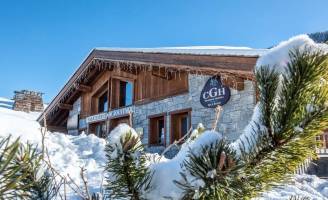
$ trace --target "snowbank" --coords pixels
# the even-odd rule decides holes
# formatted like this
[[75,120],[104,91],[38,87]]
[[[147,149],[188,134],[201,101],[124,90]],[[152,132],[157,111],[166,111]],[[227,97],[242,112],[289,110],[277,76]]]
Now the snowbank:
[[[121,138],[125,138],[127,134],[131,134],[131,138],[132,137],[138,138],[139,136],[137,132],[127,124],[124,123],[119,125],[113,129],[107,138],[108,144],[113,147],[116,147],[114,151],[112,152],[111,156],[112,158],[116,158],[118,153],[123,151],[122,149]],[[138,145],[142,145],[140,140],[138,143]]]
[[[173,181],[176,180],[180,180],[181,178],[182,167],[181,166],[184,160],[188,158],[189,150],[196,154],[200,152],[202,146],[211,144],[222,139],[222,135],[214,131],[206,131],[194,140],[191,140],[183,144],[178,154],[172,159],[168,159],[162,158],[159,163],[155,163],[151,166],[155,173],[153,177],[153,184],[159,188],[150,192],[148,198],[154,199],[158,199],[160,195],[162,198],[166,197],[170,197],[174,199],[178,199],[181,197],[182,193],[181,189],[176,186]],[[187,178],[192,179],[192,176]]]
[[[84,165],[87,170],[87,178],[92,192],[96,192],[100,189],[102,178],[103,167],[106,161],[104,150],[106,141],[93,135],[87,135],[83,134],[79,136],[71,136],[60,133],[52,133],[48,132],[46,140],[46,147],[48,148],[52,164],[55,168],[64,175],[69,174],[77,184],[82,185],[80,177],[80,167]],[[152,169],[156,170],[154,176],[153,183],[157,186],[148,197],[152,199],[164,199],[164,196],[169,196],[175,199],[181,195],[181,190],[175,186],[172,180],[180,180],[181,164],[187,156],[189,149],[197,153],[201,144],[208,144],[221,139],[221,135],[216,132],[206,131],[198,137],[198,138],[183,145],[181,150],[174,158],[170,160],[162,158],[160,162],[152,164]],[[39,113],[27,113],[0,108],[0,136],[5,136],[12,134],[15,138],[20,136],[23,141],[29,141],[40,145],[41,136],[40,135],[40,126],[35,120]],[[328,182],[320,179],[315,176],[302,175],[304,176],[297,175],[293,183],[273,190],[271,192],[265,193],[262,199],[287,199],[287,196],[297,194],[310,197],[313,199],[323,199],[328,196]],[[71,190],[68,199],[79,199]],[[132,130],[126,125],[121,125],[119,130]],[[119,138],[120,132],[111,136]]]
[[[87,135],[83,134],[79,136],[71,136],[60,133],[54,133],[48,132],[45,141],[45,145],[49,152],[51,162],[54,168],[63,175],[65,176],[69,175],[78,185],[82,186],[82,181],[80,177],[80,167],[84,166],[87,172],[86,176],[88,180],[91,192],[97,192],[99,191],[102,179],[103,167],[106,161],[104,152],[105,140],[92,135]],[[11,134],[13,138],[20,137],[23,143],[24,142],[28,141],[41,147],[41,136],[40,127],[36,119],[40,113],[28,113],[2,108],[0,108],[0,136],[5,137]],[[68,188],[68,195],[70,199],[80,199]]]
[[273,200],[285,200],[289,198],[290,196],[294,195],[298,195],[303,197],[307,197],[312,200],[319,200],[328,199],[328,181],[320,179],[316,176],[310,175],[296,175],[293,179],[290,184],[287,184],[278,188],[276,188],[269,192],[264,193],[262,198],[257,199],[260,200],[264,200],[268,199]]

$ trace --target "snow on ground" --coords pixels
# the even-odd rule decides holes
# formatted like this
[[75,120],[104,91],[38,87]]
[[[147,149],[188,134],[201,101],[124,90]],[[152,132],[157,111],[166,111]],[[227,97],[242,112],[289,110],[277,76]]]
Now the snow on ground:
[[310,175],[296,175],[291,182],[291,183],[272,190],[272,191],[264,193],[262,198],[257,199],[260,200],[268,200],[266,199],[275,200],[279,200],[288,199],[290,196],[295,195],[311,198],[309,199],[314,200],[321,200],[328,199],[328,181],[320,179],[316,176]]
[[[84,165],[87,170],[87,178],[91,187],[91,191],[98,192],[102,181],[102,175],[103,167],[106,161],[104,152],[105,140],[92,135],[69,136],[61,133],[52,133],[48,132],[46,140],[46,147],[48,148],[52,164],[63,175],[69,174],[77,184],[82,185],[80,177],[80,167]],[[21,137],[22,141],[29,141],[40,145],[41,136],[39,124],[35,121],[39,113],[26,113],[3,108],[0,108],[0,136],[6,136],[11,134],[15,137]],[[285,186],[281,189],[276,189],[263,195],[265,196],[260,200],[267,199],[279,200],[288,198],[286,197],[294,194],[308,196],[314,199],[328,199],[328,181],[322,180],[314,176],[304,175],[302,176],[298,175],[295,179],[295,183]],[[177,196],[176,192],[180,192],[176,188],[169,180],[179,179],[179,173],[180,165],[187,151],[182,150],[176,157],[171,160],[165,159],[154,167],[157,171],[154,180],[161,187],[151,195],[152,199],[158,199],[159,195],[167,194],[170,196]],[[207,143],[218,139],[222,136],[209,132],[205,132],[199,136],[199,142],[187,145],[196,151],[199,143]],[[78,199],[77,196],[70,193],[70,199]],[[185,146],[185,150],[189,147]]]
[[[48,132],[45,141],[45,145],[48,150],[53,167],[63,175],[65,176],[69,175],[77,184],[82,185],[82,181],[80,177],[80,167],[84,166],[87,171],[87,177],[91,191],[98,192],[101,184],[103,168],[102,167],[105,163],[104,146],[105,148],[105,140],[92,135],[88,135],[83,134],[79,136],[71,136],[60,133],[52,133]],[[0,136],[6,136],[10,134],[15,138],[20,136],[23,143],[27,141],[34,144],[38,144],[39,148],[41,145],[41,136],[40,127],[36,119],[40,113],[28,113],[2,108],[0,108]],[[68,194],[72,200],[78,197],[72,193]]]
[[[154,171],[153,181],[154,185],[160,185],[160,189],[151,191],[148,198],[157,200],[158,196],[165,197],[170,197],[174,199],[178,199],[181,198],[182,190],[175,185],[173,181],[176,180],[181,180],[181,174],[182,170],[181,166],[184,160],[186,159],[190,149],[195,155],[199,153],[202,145],[214,143],[222,139],[222,135],[214,131],[206,131],[201,134],[198,138],[193,141],[188,141],[182,145],[181,149],[176,156],[172,159],[168,159],[162,158],[160,162],[156,163],[151,166]],[[194,181],[195,186],[200,186],[200,181]],[[187,178],[191,180],[194,178],[189,176]]]

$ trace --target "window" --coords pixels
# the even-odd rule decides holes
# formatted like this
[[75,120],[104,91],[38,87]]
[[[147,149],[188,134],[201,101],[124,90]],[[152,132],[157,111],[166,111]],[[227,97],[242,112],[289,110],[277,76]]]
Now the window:
[[119,78],[113,78],[112,81],[112,98],[111,107],[115,109],[116,108],[124,107],[129,106],[133,104],[134,92],[133,94],[134,86],[132,81],[128,81],[122,80]]
[[108,132],[107,123],[106,121],[100,121],[102,122],[93,123],[89,125],[89,131],[88,129],[89,133],[90,133],[94,134],[99,137],[104,138],[106,137]]
[[98,113],[107,112],[108,110],[108,97],[107,90],[105,93],[101,95],[98,99]]
[[155,117],[151,117],[149,120],[149,144],[152,145],[165,145],[165,116],[163,115],[161,116]]
[[102,138],[106,137],[107,127],[106,128],[106,124],[105,122],[101,122],[97,124],[96,123],[95,130],[95,135]]
[[191,110],[189,109],[181,111],[171,113],[171,143],[174,143],[172,142],[177,141],[183,137],[187,134],[191,126],[191,116]]
[[117,126],[122,123],[125,123],[131,126],[130,122],[131,120],[130,121],[130,116],[123,116],[123,117],[112,119],[110,121],[110,131],[112,130]]
[[[107,81],[100,86],[101,87],[96,87],[98,88],[94,90],[96,91],[92,94],[91,101],[91,115],[100,114],[98,113],[108,112],[109,108],[110,101],[111,101],[109,96],[110,86],[108,81]],[[87,99],[86,101],[85,99],[85,103],[88,103]]]
[[180,122],[181,125],[180,128],[181,137],[185,136],[186,135],[188,131],[188,126],[189,128],[188,123],[188,115],[183,115],[182,117],[181,115]]
[[133,84],[131,82],[125,81],[120,81],[120,98],[119,107],[122,107],[132,105],[133,93]]

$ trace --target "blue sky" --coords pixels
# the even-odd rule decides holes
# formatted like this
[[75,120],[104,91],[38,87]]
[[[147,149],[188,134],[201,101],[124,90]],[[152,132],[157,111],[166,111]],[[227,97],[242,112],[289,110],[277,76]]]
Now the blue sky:
[[14,90],[29,89],[45,92],[45,101],[49,102],[57,93],[93,47],[152,47],[175,46],[212,45],[247,46],[257,48],[263,48],[268,47],[297,34],[328,30],[328,0],[265,0],[250,0],[246,1],[220,0],[213,1],[207,0],[132,0],[128,1],[100,0],[55,0],[24,0],[18,1],[13,0],[9,1],[0,1],[0,96],[12,97]]

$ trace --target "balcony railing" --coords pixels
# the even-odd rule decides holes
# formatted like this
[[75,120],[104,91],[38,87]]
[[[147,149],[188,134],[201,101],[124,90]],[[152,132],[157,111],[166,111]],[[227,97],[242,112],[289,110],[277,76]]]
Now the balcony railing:
[[318,142],[319,140],[321,144],[321,146],[316,149],[316,153],[317,153],[319,157],[328,157],[328,133],[326,130],[323,134],[318,137],[317,138]]
[[318,157],[328,157],[328,148],[318,148],[317,147],[316,152],[318,155]]

